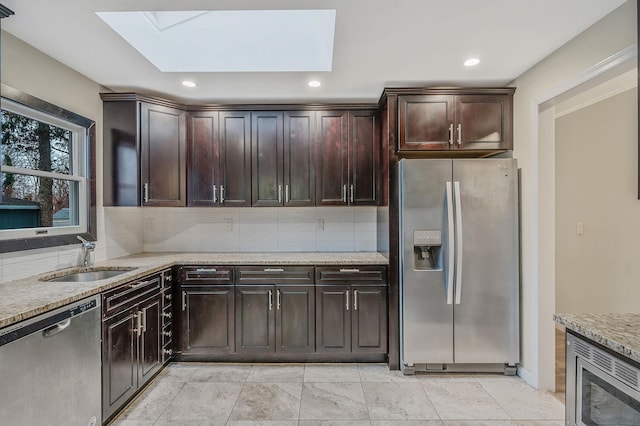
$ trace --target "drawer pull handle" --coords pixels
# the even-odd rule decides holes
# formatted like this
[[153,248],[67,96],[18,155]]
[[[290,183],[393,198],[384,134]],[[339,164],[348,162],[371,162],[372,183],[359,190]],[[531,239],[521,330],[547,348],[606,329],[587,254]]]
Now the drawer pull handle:
[[162,315],[163,317],[168,318],[170,319],[172,316],[172,314],[171,313],[167,313],[163,312]]
[[182,293],[182,311],[185,311],[187,306],[186,299],[186,293],[184,290]]
[[349,290],[346,290],[346,310],[349,311]]
[[264,268],[264,272],[284,272],[284,269],[282,268]]
[[171,337],[172,336],[172,332],[170,331],[166,331],[162,332],[163,335],[167,337]]
[[153,281],[142,281],[135,284],[130,285],[129,288],[132,289],[136,289],[149,284]]
[[165,278],[166,281],[172,281],[172,276],[170,275],[166,275]]
[[281,304],[281,292],[278,288],[277,293],[277,310],[280,310]]
[[358,310],[358,290],[354,290],[354,310]]
[[197,271],[195,272],[200,273],[217,272],[217,269],[215,268],[199,268],[195,270]]
[[269,309],[270,311],[273,310],[273,299],[272,297],[273,295],[271,290],[268,291],[268,295],[269,301],[268,299],[269,305]]
[[172,355],[172,350],[168,349],[163,349],[163,354],[168,355]]
[[358,273],[361,271],[357,268],[350,268],[352,269],[346,268],[341,268],[339,271],[339,272],[344,273]]

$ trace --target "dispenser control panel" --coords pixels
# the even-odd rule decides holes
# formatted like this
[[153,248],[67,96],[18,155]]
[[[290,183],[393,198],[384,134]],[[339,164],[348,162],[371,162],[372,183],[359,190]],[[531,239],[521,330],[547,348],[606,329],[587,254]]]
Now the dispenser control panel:
[[413,242],[414,246],[434,246],[441,245],[441,230],[414,230],[413,238]]

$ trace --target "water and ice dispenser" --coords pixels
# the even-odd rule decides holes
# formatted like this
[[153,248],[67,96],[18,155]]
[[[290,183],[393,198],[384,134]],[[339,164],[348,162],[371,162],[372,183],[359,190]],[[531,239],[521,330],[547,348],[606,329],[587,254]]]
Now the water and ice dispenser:
[[413,234],[414,262],[414,269],[419,270],[433,270],[442,269],[442,232],[439,230],[414,230]]

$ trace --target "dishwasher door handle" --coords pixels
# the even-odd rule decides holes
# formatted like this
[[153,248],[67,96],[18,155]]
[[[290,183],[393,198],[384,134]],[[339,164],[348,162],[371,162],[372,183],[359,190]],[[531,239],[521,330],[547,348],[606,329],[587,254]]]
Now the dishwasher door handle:
[[52,337],[58,334],[63,331],[70,326],[71,322],[71,318],[69,318],[65,320],[50,327],[49,327],[42,331],[42,335],[46,338],[48,337]]

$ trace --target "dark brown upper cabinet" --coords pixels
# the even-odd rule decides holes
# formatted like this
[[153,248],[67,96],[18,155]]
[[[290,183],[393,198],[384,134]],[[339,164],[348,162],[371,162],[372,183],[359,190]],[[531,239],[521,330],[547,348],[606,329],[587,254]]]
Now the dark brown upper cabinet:
[[510,150],[513,146],[512,115],[512,101],[514,89],[486,89],[428,90],[423,94],[411,94],[404,90],[398,97],[398,151],[441,151],[470,150],[483,151]]
[[219,193],[219,206],[246,207],[251,205],[251,113],[243,111],[226,111],[219,114],[220,131],[220,170]]
[[315,204],[313,162],[314,158],[314,113],[309,111],[277,112],[260,111],[252,113],[252,206],[311,206]]
[[316,185],[317,205],[376,205],[378,198],[377,192],[378,188],[377,174],[380,170],[380,151],[378,113],[374,110],[354,111],[320,111],[318,114],[316,178]]
[[234,207],[250,205],[251,188],[250,129],[251,116],[249,112],[237,112],[197,111],[189,114],[188,137],[188,206],[229,206]]
[[188,206],[219,206],[220,157],[218,112],[194,112],[189,115],[188,120],[187,144],[188,148],[187,176],[188,188]]
[[104,126],[103,151],[104,165],[104,206],[186,206],[186,113],[182,110],[168,105],[158,105],[140,101],[136,95],[128,94],[102,94],[104,102],[103,108]]

